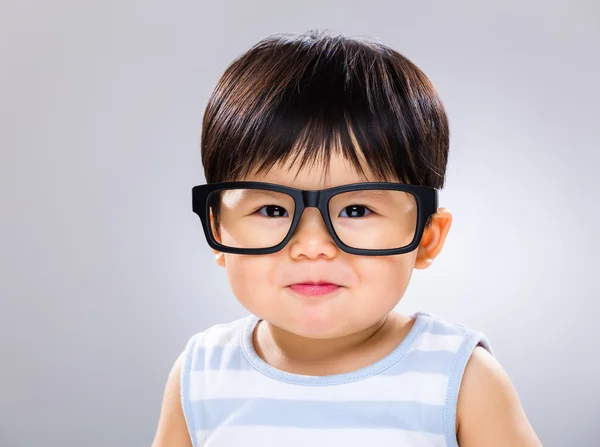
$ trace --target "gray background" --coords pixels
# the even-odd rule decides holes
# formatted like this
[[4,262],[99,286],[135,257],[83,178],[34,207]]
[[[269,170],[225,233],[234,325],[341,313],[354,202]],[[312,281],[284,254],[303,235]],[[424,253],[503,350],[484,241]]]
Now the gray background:
[[598,131],[600,91],[600,7],[597,2],[397,1],[256,1],[252,2],[56,1],[1,0],[0,7],[0,446],[143,446],[152,442],[168,370],[190,335],[210,325],[246,315],[231,294],[224,271],[216,266],[191,209],[191,186],[203,182],[199,148],[201,118],[209,94],[228,63],[255,42],[272,33],[326,29],[342,34],[377,37],[415,61],[435,83],[446,105],[452,125],[451,155],[446,187],[441,194],[441,205],[449,207],[455,218],[446,247],[430,269],[416,272],[399,309],[406,312],[422,309],[484,331],[515,384],[528,415],[545,446],[600,446],[599,338],[597,321],[599,290]]

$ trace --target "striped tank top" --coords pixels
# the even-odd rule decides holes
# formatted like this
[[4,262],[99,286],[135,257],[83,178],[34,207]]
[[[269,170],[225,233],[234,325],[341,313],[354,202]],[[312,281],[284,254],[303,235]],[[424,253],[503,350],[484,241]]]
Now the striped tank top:
[[415,321],[409,333],[392,352],[377,362],[354,372],[325,376],[309,376],[293,374],[274,368],[259,357],[253,347],[252,334],[259,320],[254,315],[223,325],[217,325],[191,337],[184,351],[181,374],[181,402],[193,447],[241,446],[280,447],[358,446],[457,447],[456,430],[456,412],[459,388],[465,367],[475,347],[479,345],[492,352],[485,335],[461,325],[449,323],[434,315],[418,312],[411,316]]

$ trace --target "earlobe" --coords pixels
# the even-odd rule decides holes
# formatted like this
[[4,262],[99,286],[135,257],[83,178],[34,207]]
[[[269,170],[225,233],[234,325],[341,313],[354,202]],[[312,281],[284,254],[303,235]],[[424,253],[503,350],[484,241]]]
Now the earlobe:
[[225,254],[222,252],[216,250],[212,250],[214,251],[216,263],[221,267],[225,267],[226,266],[225,259]]
[[415,264],[415,268],[424,269],[430,266],[435,258],[439,255],[445,241],[452,222],[452,215],[448,209],[444,208],[440,208],[432,217],[430,226],[424,231],[417,253]]

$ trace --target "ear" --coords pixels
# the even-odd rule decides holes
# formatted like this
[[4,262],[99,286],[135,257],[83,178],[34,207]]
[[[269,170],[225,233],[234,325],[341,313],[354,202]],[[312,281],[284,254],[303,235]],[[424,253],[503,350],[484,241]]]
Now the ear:
[[452,215],[448,209],[444,208],[440,208],[431,218],[431,225],[425,229],[418,248],[415,263],[415,268],[424,269],[430,266],[435,258],[441,251],[452,222]]
[[[213,254],[214,252],[216,262],[220,267],[224,267],[226,266],[225,259],[225,254],[222,252],[213,249]],[[212,233],[214,237],[217,242],[221,243],[220,237],[219,233],[215,227],[214,222],[214,220],[212,210],[210,210],[210,224],[212,229]]]

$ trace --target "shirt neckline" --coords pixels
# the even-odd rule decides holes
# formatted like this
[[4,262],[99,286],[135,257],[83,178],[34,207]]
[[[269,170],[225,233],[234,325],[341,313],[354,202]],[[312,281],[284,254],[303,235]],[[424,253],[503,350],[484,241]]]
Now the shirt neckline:
[[322,386],[339,385],[362,380],[380,373],[398,362],[408,351],[417,337],[425,327],[427,320],[427,314],[423,312],[417,312],[409,316],[415,320],[413,326],[404,338],[393,351],[378,361],[352,372],[321,376],[302,375],[291,373],[275,368],[263,360],[256,351],[253,345],[253,333],[260,319],[254,315],[247,317],[240,334],[242,350],[247,360],[255,370],[273,379],[293,384],[301,385]]

